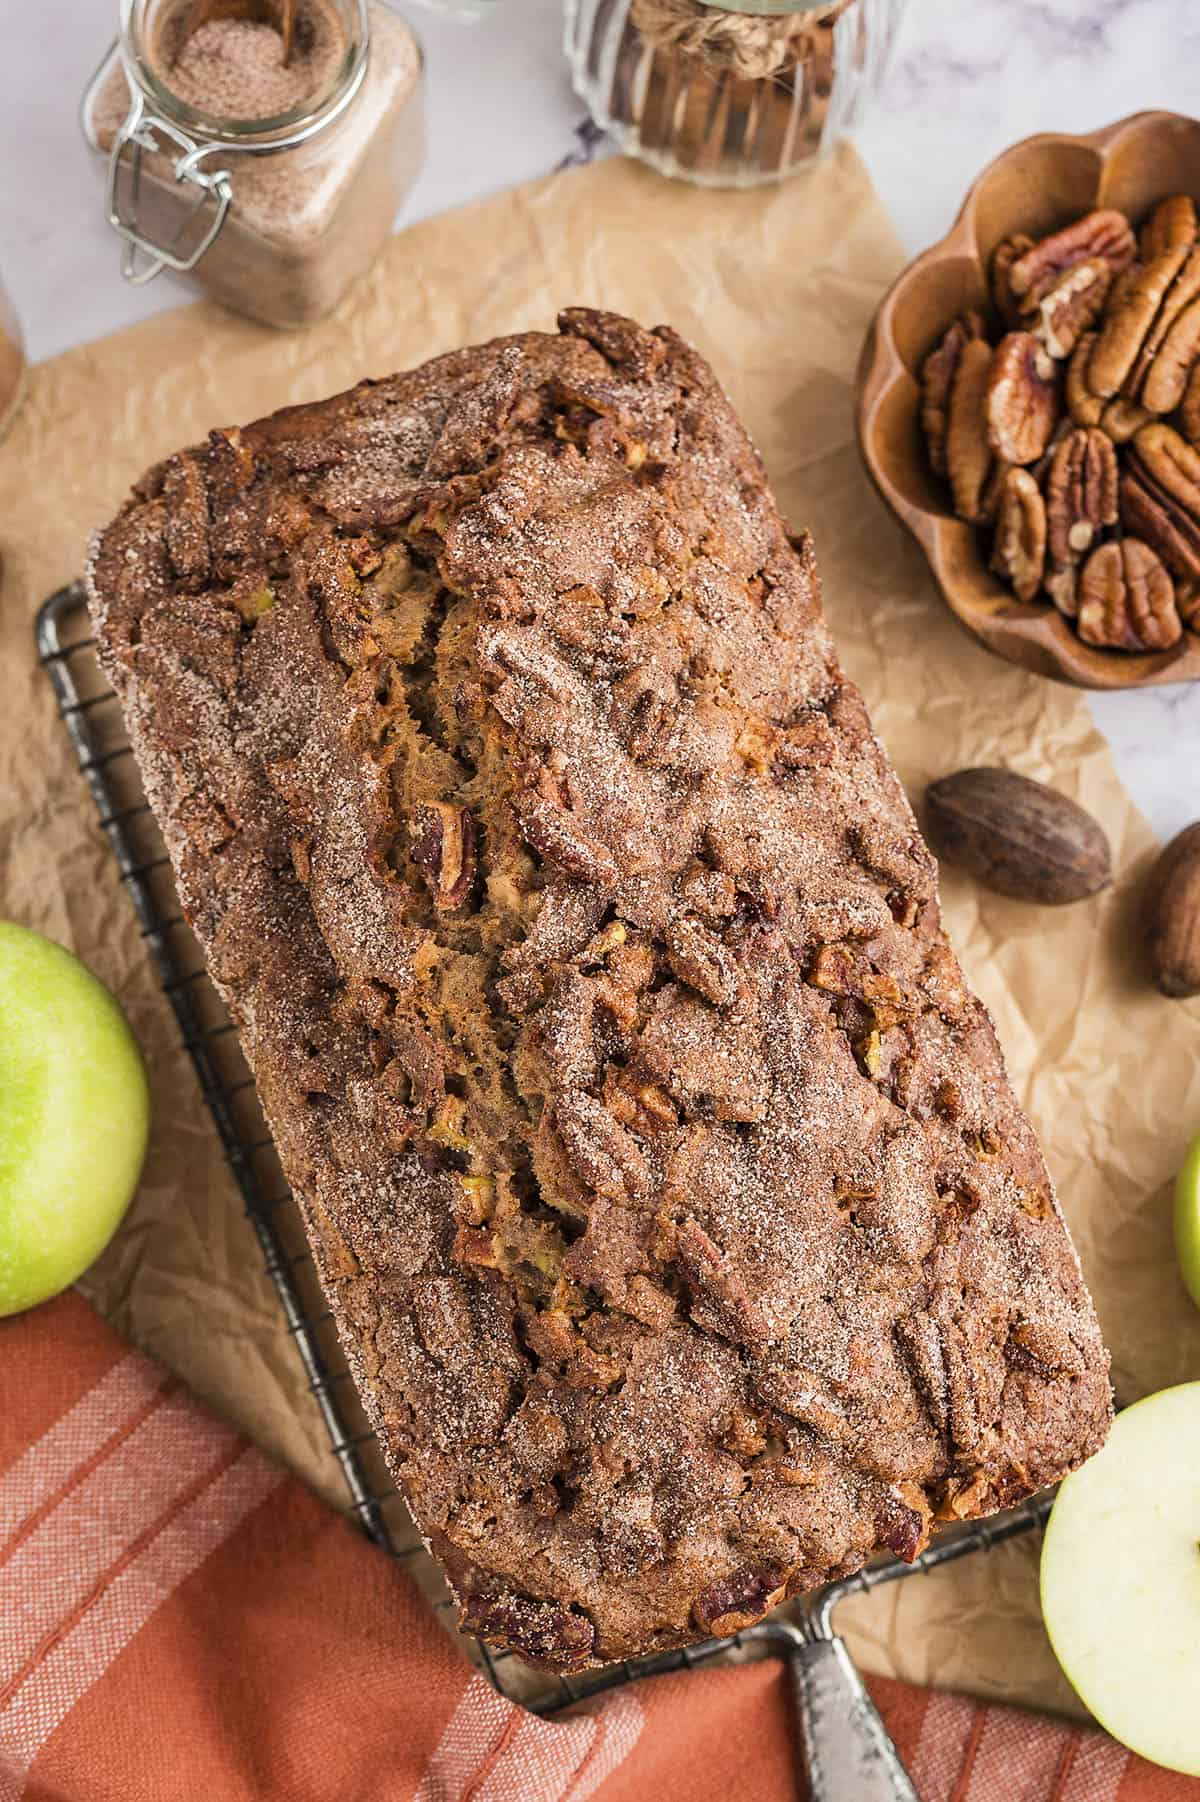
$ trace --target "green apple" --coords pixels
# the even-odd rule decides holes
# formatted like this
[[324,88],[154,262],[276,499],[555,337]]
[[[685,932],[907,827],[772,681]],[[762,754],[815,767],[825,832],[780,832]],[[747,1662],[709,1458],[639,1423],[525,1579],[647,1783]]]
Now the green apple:
[[0,1316],[19,1312],[53,1296],[74,1282],[109,1242],[132,1197],[144,1156],[149,1120],[148,1087],[138,1046],[116,1001],[84,965],[60,946],[24,927],[0,921]]
[[1041,1604],[1046,1627],[1058,1662],[1082,1701],[1111,1735],[1145,1759],[1179,1772],[1200,1776],[1200,1381],[1152,1394],[1118,1415],[1105,1448],[1062,1484],[1049,1521],[1041,1561]]
[[1176,1179],[1174,1210],[1174,1226],[1176,1253],[1182,1278],[1194,1302],[1200,1308],[1200,1135],[1191,1144],[1187,1158]]

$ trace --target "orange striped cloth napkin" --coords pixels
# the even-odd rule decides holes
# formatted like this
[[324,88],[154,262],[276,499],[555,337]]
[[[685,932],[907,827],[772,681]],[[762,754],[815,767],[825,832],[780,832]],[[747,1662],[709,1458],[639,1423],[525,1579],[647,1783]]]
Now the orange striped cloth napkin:
[[[200,1408],[162,1368],[126,1348],[78,1296],[0,1323],[0,1802],[476,1802],[776,1802],[798,1794],[782,1666],[775,1662],[647,1680],[546,1723],[504,1700],[466,1667],[402,1570],[239,1436]],[[871,1687],[926,1802],[1200,1802],[1200,1784],[1144,1765],[1101,1735],[1037,1717],[877,1680]]]

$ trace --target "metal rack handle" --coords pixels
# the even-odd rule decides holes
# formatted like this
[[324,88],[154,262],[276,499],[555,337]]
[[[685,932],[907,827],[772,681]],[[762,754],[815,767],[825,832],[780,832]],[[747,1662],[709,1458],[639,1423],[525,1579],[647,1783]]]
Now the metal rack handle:
[[792,1648],[788,1659],[795,1707],[812,1802],[920,1802],[893,1743],[840,1638],[821,1638]]

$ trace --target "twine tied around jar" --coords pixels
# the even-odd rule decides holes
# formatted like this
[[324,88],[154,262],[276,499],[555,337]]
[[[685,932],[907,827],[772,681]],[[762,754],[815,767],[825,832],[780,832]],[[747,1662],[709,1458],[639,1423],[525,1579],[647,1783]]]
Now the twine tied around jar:
[[728,10],[701,0],[632,0],[630,20],[647,43],[695,56],[712,66],[749,80],[770,79],[809,54],[809,37],[815,27],[828,29],[855,0],[838,0],[834,3],[767,15]]

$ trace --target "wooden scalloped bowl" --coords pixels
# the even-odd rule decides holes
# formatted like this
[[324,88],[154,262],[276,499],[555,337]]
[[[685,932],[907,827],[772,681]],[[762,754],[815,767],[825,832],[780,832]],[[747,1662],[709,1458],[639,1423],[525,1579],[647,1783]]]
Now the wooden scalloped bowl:
[[1097,206],[1117,206],[1138,223],[1154,203],[1169,192],[1184,191],[1200,197],[1200,121],[1165,112],[1143,112],[1088,135],[1041,134],[1019,142],[994,161],[972,186],[950,233],[907,267],[882,301],[864,346],[858,376],[858,432],[867,468],[885,500],[922,545],[945,599],[959,620],[993,652],[1036,673],[1087,688],[1112,689],[1200,680],[1200,636],[1186,631],[1180,643],[1165,652],[1131,653],[1089,647],[1049,602],[1020,603],[989,569],[978,529],[955,518],[940,480],[929,469],[919,427],[919,372],[925,356],[961,310],[988,307],[987,269],[995,244],[1012,232],[1043,236]]

